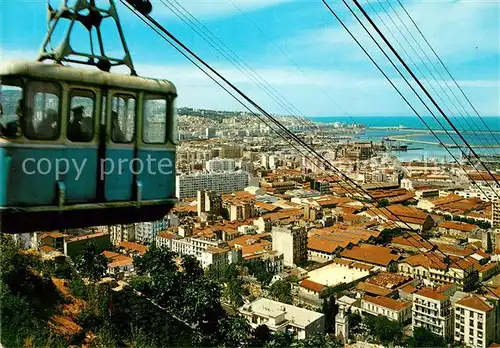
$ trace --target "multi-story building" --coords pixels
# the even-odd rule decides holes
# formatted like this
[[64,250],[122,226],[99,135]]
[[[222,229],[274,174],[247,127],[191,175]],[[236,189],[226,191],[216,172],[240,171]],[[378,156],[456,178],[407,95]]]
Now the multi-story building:
[[260,325],[265,325],[273,332],[283,332],[288,331],[293,333],[296,338],[301,339],[305,339],[310,337],[315,334],[323,334],[325,330],[325,318],[324,314],[287,304],[264,298],[260,298],[239,308],[239,312],[247,319],[250,325],[254,328]]
[[294,266],[293,265],[307,260],[307,240],[308,238],[306,228],[299,226],[290,225],[281,227],[275,226],[272,229],[272,249],[284,253],[284,265],[287,266]]
[[471,185],[469,189],[465,190],[457,191],[455,193],[465,198],[479,198],[484,201],[489,202],[495,202],[500,203],[500,187],[492,187],[488,185]]
[[221,195],[213,191],[199,190],[197,193],[197,213],[199,217],[204,212],[218,216],[222,214],[222,199]]
[[283,271],[284,267],[283,258],[283,253],[279,252],[275,250],[260,250],[254,253],[245,255],[243,258],[245,262],[263,261],[266,266],[266,270],[272,274],[279,274]]
[[163,231],[167,230],[168,226],[168,220],[166,219],[156,221],[148,222],[135,223],[135,235],[136,241],[147,243],[152,243],[155,239],[157,233]]
[[478,272],[472,262],[459,257],[450,256],[446,258],[440,253],[433,252],[422,254],[417,254],[409,257],[403,260],[398,263],[398,272],[416,279],[420,279],[425,285],[434,286],[445,284],[454,283],[466,291],[474,287],[479,278]]
[[236,167],[236,163],[234,159],[214,159],[207,161],[205,164],[205,169],[209,172],[218,172],[231,171],[235,171]]
[[201,263],[202,267],[206,268],[212,264],[216,265],[216,267],[221,267],[230,263],[241,261],[241,251],[232,249],[228,245],[228,244],[215,236],[211,238],[201,237],[190,237],[179,239],[171,239],[171,250],[181,255],[190,255],[195,256],[197,260]]
[[239,203],[231,203],[229,207],[229,213],[230,221],[241,220],[245,220],[254,217],[254,213],[253,204],[249,202],[241,202]]
[[361,307],[363,312],[376,316],[381,315],[386,316],[388,319],[400,322],[401,323],[405,323],[411,320],[412,315],[412,311],[411,309],[412,305],[410,301],[399,301],[388,297],[384,297],[380,296],[376,297],[365,295],[361,300]]
[[215,138],[216,134],[216,130],[213,128],[206,128],[205,131],[205,137],[208,139]]
[[330,192],[330,185],[329,181],[323,180],[318,180],[311,183],[311,189],[315,190],[321,193],[322,194],[329,194]]
[[220,194],[225,193],[231,193],[236,191],[240,191],[247,187],[249,182],[249,177],[247,172],[239,171],[235,171],[233,172],[205,173],[188,174],[176,176],[176,194],[177,198],[195,197],[198,190],[212,190]]
[[284,193],[287,191],[295,189],[296,185],[296,182],[294,181],[277,181],[270,184],[275,193],[280,194]]
[[442,337],[447,338],[452,337],[453,331],[453,320],[451,302],[449,296],[446,295],[433,290],[429,288],[424,288],[413,295],[412,322],[413,328],[418,327],[423,327]]
[[254,175],[255,173],[255,171],[253,163],[249,161],[241,161],[240,165],[240,169],[250,174],[250,175]]
[[474,295],[469,295],[456,302],[453,306],[455,314],[455,331],[454,340],[455,342],[464,344],[469,347],[486,348],[494,341],[497,328],[497,323],[496,308],[481,297]]
[[442,221],[438,226],[438,230],[442,235],[448,236],[459,239],[466,239],[476,233],[480,231],[479,226],[462,222],[454,221]]
[[135,241],[135,224],[127,224],[125,225],[118,225],[108,226],[108,231],[110,235],[110,239],[112,244],[116,246],[123,241],[131,241],[129,242]]
[[500,229],[500,202],[494,202],[492,208],[492,225],[495,227]]
[[158,247],[164,247],[170,249],[172,249],[173,240],[182,238],[178,235],[167,231],[168,232],[161,232],[157,233],[155,240],[157,248]]

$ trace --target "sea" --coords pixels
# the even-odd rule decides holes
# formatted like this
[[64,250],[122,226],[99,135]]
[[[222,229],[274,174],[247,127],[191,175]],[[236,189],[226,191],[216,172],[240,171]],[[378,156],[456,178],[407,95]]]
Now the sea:
[[[361,124],[366,127],[363,132],[353,135],[353,141],[370,141],[379,142],[388,137],[397,136],[412,135],[406,140],[401,140],[397,144],[409,146],[407,152],[392,152],[400,161],[411,161],[415,160],[448,162],[458,160],[464,155],[471,155],[471,151],[466,146],[462,140],[453,130],[447,121],[441,117],[437,121],[432,117],[422,117],[423,121],[415,116],[403,116],[399,117],[391,116],[386,117],[380,116],[334,116],[330,117],[310,117],[312,121],[320,123],[332,123],[339,122],[345,124]],[[463,137],[471,146],[473,151],[479,155],[500,155],[500,116],[476,117],[468,116],[467,118],[461,117],[451,117],[450,121],[460,132]],[[458,145],[462,148],[439,147],[438,142],[448,145]],[[410,139],[435,143],[431,144],[413,143]],[[424,122],[433,130],[434,134],[430,132]],[[488,148],[481,148],[476,146],[497,146]]]

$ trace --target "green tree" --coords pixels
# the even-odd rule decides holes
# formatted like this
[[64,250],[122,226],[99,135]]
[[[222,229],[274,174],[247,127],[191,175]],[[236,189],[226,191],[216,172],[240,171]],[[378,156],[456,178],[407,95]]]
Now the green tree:
[[256,327],[253,332],[253,338],[250,345],[252,347],[264,347],[267,343],[271,341],[273,337],[271,332],[268,326],[264,324]]
[[262,260],[251,260],[253,261],[246,262],[245,265],[248,269],[250,274],[254,276],[257,280],[260,283],[265,286],[269,284],[273,277],[273,272],[268,272],[266,263]]
[[336,296],[332,295],[328,297],[323,299],[322,310],[322,312],[325,316],[325,332],[328,333],[334,333],[335,327],[335,317],[338,312],[338,307],[336,304],[335,297]]
[[326,348],[340,348],[344,346],[335,340],[335,336],[331,334],[324,334],[318,333],[306,339],[300,340],[296,339],[291,345],[292,348],[315,348],[319,347]]
[[491,237],[491,233],[489,231],[487,234],[487,241],[486,246],[487,244],[486,252],[490,254],[493,252],[493,249]]
[[355,336],[361,333],[362,329],[361,330],[362,317],[357,313],[350,313],[346,316],[348,316],[349,330],[349,338],[355,338]]
[[272,337],[272,340],[265,345],[265,348],[280,348],[291,347],[291,346],[294,341],[294,337],[292,333],[288,331],[279,331],[275,333],[274,333]]
[[390,205],[390,202],[386,199],[380,199],[382,200],[378,200],[377,207],[380,208],[386,207]]
[[252,337],[252,330],[246,318],[239,316],[229,316],[224,318],[220,324],[221,326],[221,335],[224,339],[223,345],[227,347],[235,347],[248,346],[251,341]]
[[60,336],[51,336],[47,323],[57,307],[62,303],[63,299],[46,270],[50,268],[42,259],[40,255],[21,250],[19,244],[9,235],[2,234],[0,245],[0,270],[1,274],[0,285],[0,317],[1,343],[7,347],[18,347],[25,346],[27,342],[34,346],[59,346],[65,343]]
[[396,227],[397,228],[387,228],[383,229],[379,236],[379,240],[383,243],[388,243],[392,241],[392,240],[395,236],[399,236],[402,234],[402,230],[401,229]]
[[99,253],[97,248],[94,242],[90,241],[83,246],[82,253],[75,258],[75,266],[76,270],[80,273],[82,277],[87,278],[91,280],[98,280],[106,273],[107,267],[107,259],[103,254]]
[[434,347],[438,348],[443,347],[447,347],[447,342],[442,336],[435,334],[431,331],[423,327],[415,327],[413,331],[413,336],[407,340],[406,345],[410,347]]
[[385,346],[401,344],[403,335],[403,327],[399,322],[391,320],[386,317],[381,315],[375,316],[368,315],[363,318],[363,324],[367,329],[370,335],[378,340],[378,342]]
[[292,304],[293,298],[291,294],[291,284],[285,281],[279,280],[278,280],[272,284],[269,290],[270,296],[276,300],[277,301],[289,304]]

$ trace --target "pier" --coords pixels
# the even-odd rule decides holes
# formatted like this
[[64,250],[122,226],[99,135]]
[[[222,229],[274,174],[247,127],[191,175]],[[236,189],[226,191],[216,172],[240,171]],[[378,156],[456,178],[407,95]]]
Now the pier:
[[[390,141],[401,141],[414,143],[419,144],[431,145],[436,146],[441,146],[443,145],[448,148],[469,148],[465,144],[460,146],[460,145],[445,143],[442,144],[438,142],[427,141],[412,139],[412,137],[425,136],[430,134],[427,133],[414,133],[398,136],[390,136],[385,138],[385,140]],[[489,145],[471,144],[470,147],[473,148],[489,148],[496,149],[494,148],[500,149],[500,145],[490,144]],[[461,139],[456,142],[461,142]]]

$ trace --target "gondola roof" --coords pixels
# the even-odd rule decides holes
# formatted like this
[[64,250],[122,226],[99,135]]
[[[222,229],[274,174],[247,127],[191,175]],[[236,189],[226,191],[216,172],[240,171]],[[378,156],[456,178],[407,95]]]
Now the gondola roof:
[[46,80],[51,80],[71,82],[76,82],[93,85],[113,87],[121,89],[125,88],[163,94],[167,93],[177,95],[177,90],[173,83],[167,80],[155,79],[96,70],[77,68],[70,66],[66,66],[29,61],[10,61],[0,66],[0,76],[29,76]]

